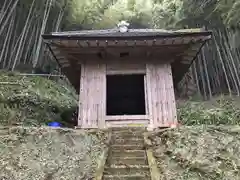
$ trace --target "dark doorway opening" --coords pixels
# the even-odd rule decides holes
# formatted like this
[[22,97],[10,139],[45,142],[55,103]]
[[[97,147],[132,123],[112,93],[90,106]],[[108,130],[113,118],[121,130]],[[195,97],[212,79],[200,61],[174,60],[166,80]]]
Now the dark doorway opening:
[[107,75],[107,115],[144,115],[146,114],[145,109],[145,101],[144,80],[144,75]]

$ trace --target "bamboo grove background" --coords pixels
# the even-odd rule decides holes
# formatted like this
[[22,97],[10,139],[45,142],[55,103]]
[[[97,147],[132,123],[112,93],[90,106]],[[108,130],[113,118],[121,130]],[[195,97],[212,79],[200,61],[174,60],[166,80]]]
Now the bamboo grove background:
[[59,71],[57,66],[42,43],[41,34],[56,31],[78,30],[85,29],[93,29],[114,28],[119,20],[126,20],[131,23],[131,28],[154,28],[169,29],[190,28],[203,27],[214,32],[213,39],[203,49],[187,74],[177,88],[179,96],[186,97],[197,94],[201,95],[205,98],[210,98],[215,95],[220,94],[240,95],[240,41],[237,39],[240,38],[240,0],[137,0],[40,0],[0,0],[0,68],[13,71],[15,70],[24,71],[36,71],[38,70],[48,72]]

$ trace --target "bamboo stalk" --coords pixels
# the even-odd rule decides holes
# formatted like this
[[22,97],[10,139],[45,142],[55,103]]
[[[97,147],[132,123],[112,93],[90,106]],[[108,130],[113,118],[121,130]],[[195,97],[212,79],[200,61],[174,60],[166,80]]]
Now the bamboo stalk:
[[[51,8],[52,2],[52,0],[47,0],[47,5],[45,9],[43,20],[41,30],[41,34],[43,34],[45,32],[47,20],[48,20]],[[34,58],[33,59],[33,68],[35,68],[38,62],[39,57],[42,44],[42,39],[40,34],[37,47]]]
[[200,74],[202,82],[203,91],[204,95],[204,99],[207,99],[206,85],[204,76],[203,71],[204,68],[203,67],[201,62],[202,60],[202,54],[199,54],[198,63],[200,70]]
[[223,60],[222,55],[221,57],[220,49],[217,43],[215,36],[213,34],[213,38],[217,49],[217,52],[219,56],[220,62],[221,62],[224,74],[228,89],[230,96],[232,95],[231,89],[229,81],[226,70]]
[[30,8],[27,18],[27,19],[22,32],[23,32],[21,37],[17,52],[15,56],[14,62],[12,68],[10,69],[14,70],[16,65],[19,60],[21,56],[21,51],[23,45],[24,47],[24,43],[26,39],[26,37],[24,41],[25,34],[27,34],[28,29],[29,31],[31,20],[33,20],[33,18],[30,19],[30,17],[33,11],[34,5],[36,0],[33,0],[33,1]]
[[206,76],[207,85],[209,94],[209,98],[212,98],[211,84],[210,83],[208,71],[206,63],[205,53],[204,49],[205,50],[203,46],[202,55],[202,59],[205,72]]
[[16,0],[11,9],[9,13],[8,14],[8,15],[5,20],[3,24],[2,25],[0,21],[1,26],[0,27],[1,27],[0,30],[0,35],[1,35],[3,31],[5,28],[5,27],[7,24],[9,20],[9,19],[14,11],[19,1],[20,0]]

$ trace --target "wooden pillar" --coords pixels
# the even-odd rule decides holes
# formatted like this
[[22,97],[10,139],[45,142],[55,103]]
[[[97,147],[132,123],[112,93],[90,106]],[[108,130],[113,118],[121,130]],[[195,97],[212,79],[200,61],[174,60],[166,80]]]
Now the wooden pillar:
[[153,108],[152,93],[152,73],[151,73],[153,66],[150,64],[146,64],[146,91],[147,95],[148,107],[149,123],[149,127],[150,131],[154,126],[153,115]]
[[105,125],[105,120],[104,120],[106,109],[105,103],[106,101],[106,66],[104,63],[100,63],[97,61],[86,61],[85,63],[81,65],[80,89],[79,108],[78,126],[82,128],[103,128]]
[[174,92],[172,75],[170,63],[152,62],[148,64],[147,65],[147,76],[146,74],[147,82],[147,90],[148,102],[149,110],[150,124],[149,126],[154,128],[161,127],[170,126],[170,124],[178,122],[177,121],[177,116],[176,109],[175,96]]

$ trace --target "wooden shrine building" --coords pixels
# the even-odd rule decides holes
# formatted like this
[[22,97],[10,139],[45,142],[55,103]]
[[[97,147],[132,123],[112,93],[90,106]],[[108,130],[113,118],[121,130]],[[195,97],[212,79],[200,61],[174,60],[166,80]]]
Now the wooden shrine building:
[[79,109],[78,126],[82,128],[105,128],[109,127],[133,125],[139,124],[153,128],[160,127],[164,127],[177,122],[177,117],[174,90],[174,86],[180,81],[188,70],[201,48],[207,40],[211,39],[211,32],[198,29],[171,31],[152,29],[127,29],[125,33],[118,29],[113,29],[109,30],[100,30],[59,32],[43,35],[44,41],[64,73],[75,88],[79,94]]

